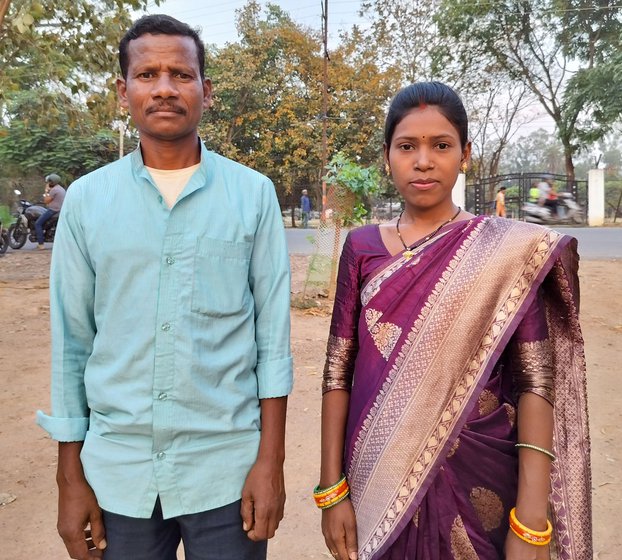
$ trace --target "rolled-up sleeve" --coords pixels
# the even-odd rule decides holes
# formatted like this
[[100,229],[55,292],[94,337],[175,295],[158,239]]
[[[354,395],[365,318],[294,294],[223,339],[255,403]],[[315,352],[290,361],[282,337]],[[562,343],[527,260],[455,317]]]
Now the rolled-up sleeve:
[[61,213],[55,239],[50,276],[50,306],[52,341],[51,399],[52,412],[48,415],[41,411],[37,411],[37,422],[53,439],[64,442],[84,440],[89,424],[89,409],[85,392],[84,375],[86,364],[92,351],[96,331],[94,313],[95,273],[89,259],[80,218],[80,189],[76,184],[68,192]]
[[262,185],[260,197],[260,213],[254,243],[250,266],[250,286],[254,297],[255,317],[255,334],[257,349],[257,361],[258,395],[260,399],[281,397],[289,394],[293,386],[293,364],[290,348],[290,276],[288,252],[280,209],[272,183],[268,181]]

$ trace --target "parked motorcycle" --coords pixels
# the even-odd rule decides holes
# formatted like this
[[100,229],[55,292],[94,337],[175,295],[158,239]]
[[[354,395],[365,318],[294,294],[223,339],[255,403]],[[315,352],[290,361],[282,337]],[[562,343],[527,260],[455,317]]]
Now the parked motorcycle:
[[[16,221],[8,228],[8,243],[11,248],[16,249],[22,248],[28,239],[32,242],[36,242],[35,223],[37,220],[46,210],[45,205],[33,204],[24,199],[19,199],[17,212],[15,214]],[[54,242],[56,227],[58,219],[58,213],[46,222],[43,230],[45,242]],[[15,194],[19,196],[22,192],[15,190]]]
[[574,224],[580,224],[584,222],[584,215],[582,207],[575,201],[571,193],[567,192],[559,192],[557,200],[557,215],[554,215],[551,207],[545,205],[543,206],[533,202],[526,202],[522,208],[524,215],[525,221],[545,225]]
[[8,231],[2,226],[2,222],[0,220],[0,256],[2,256],[7,250],[9,245],[8,244]]

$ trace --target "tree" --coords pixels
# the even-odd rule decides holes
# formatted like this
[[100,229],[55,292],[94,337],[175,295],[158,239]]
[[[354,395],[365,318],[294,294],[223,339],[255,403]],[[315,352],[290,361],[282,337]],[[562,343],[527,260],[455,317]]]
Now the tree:
[[502,173],[528,173],[541,172],[551,174],[562,174],[564,170],[563,161],[563,147],[556,137],[544,129],[540,128],[528,135],[521,137],[509,144],[501,162]]
[[[492,58],[509,81],[524,82],[555,123],[558,137],[563,147],[566,174],[574,181],[574,157],[585,144],[586,140],[594,141],[607,132],[602,127],[588,121],[584,106],[576,101],[594,94],[585,82],[577,82],[577,87],[581,87],[581,93],[572,93],[566,88],[579,69],[595,69],[613,49],[602,40],[606,37],[614,42],[613,51],[620,45],[619,31],[615,33],[615,27],[620,25],[620,14],[611,1],[601,0],[596,4],[579,0],[507,0],[496,2],[481,0],[442,0],[442,18],[438,19],[439,28],[445,36],[458,42],[453,54],[456,59],[463,58],[470,61]],[[616,119],[620,113],[607,113],[606,120]],[[568,22],[573,24],[568,27],[563,27]]]
[[[202,135],[211,148],[266,173],[275,182],[281,201],[299,188],[315,186],[316,202],[322,173],[321,156],[322,105],[321,100],[322,62],[320,38],[317,33],[293,22],[288,14],[276,6],[268,5],[263,18],[259,4],[251,0],[238,14],[239,43],[208,51],[206,66],[214,84],[214,106],[201,128]],[[381,152],[381,134],[384,106],[393,88],[392,73],[380,71],[374,63],[360,56],[351,43],[332,51],[329,69],[328,153],[344,150],[348,156],[363,165],[376,162]]]
[[[116,133],[107,128],[100,128],[90,112],[83,106],[75,103],[70,97],[60,93],[52,93],[42,89],[21,92],[13,96],[7,106],[7,113],[10,117],[8,126],[0,126],[0,163],[6,175],[15,176],[37,174],[42,176],[53,171],[63,175],[64,179],[71,180],[115,159],[118,140]],[[37,112],[46,114],[45,120],[32,120],[32,114]]]
[[399,70],[402,83],[410,83],[424,79],[432,79],[434,52],[440,47],[441,39],[436,31],[434,17],[440,5],[440,0],[366,0],[361,5],[361,15],[370,21],[369,27],[363,32],[356,26],[352,33],[367,50],[375,52],[375,61],[382,68],[391,68]]
[[[525,86],[517,85],[508,88],[505,84],[492,82],[487,93],[466,96],[466,109],[469,114],[470,132],[473,147],[471,158],[473,163],[471,173],[479,184],[485,177],[493,177],[498,175],[502,156],[511,139],[517,132],[517,120],[526,121],[526,117],[519,117],[519,113],[529,105],[529,97],[525,95]],[[496,185],[492,184],[489,195],[493,194]],[[503,99],[507,99],[506,103],[499,102]]]
[[[91,108],[97,107],[104,121],[110,121],[115,111],[111,82],[116,66],[117,47],[122,34],[131,25],[132,11],[146,8],[149,2],[145,0],[13,0],[9,5],[5,18],[0,24],[0,118],[4,117],[3,103],[12,93],[29,89],[39,88],[81,95],[81,102],[92,101]],[[93,102],[93,96],[98,96],[97,102]],[[159,4],[161,0],[154,0],[155,5]]]

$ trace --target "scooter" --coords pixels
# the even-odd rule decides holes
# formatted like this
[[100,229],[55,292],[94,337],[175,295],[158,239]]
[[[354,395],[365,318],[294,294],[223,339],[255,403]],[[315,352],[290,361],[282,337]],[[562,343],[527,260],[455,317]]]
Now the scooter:
[[[37,220],[46,210],[45,206],[36,204],[32,204],[24,199],[19,199],[18,209],[15,215],[16,221],[8,228],[8,243],[11,248],[16,249],[22,248],[28,239],[32,242],[36,242],[35,224]],[[47,220],[44,226],[44,242],[50,242],[54,241],[56,227],[58,219],[58,213]],[[16,195],[21,195],[20,190],[14,190]]]
[[553,214],[551,207],[545,205],[541,206],[537,203],[529,201],[524,204],[522,208],[525,221],[538,224],[548,225],[571,224],[579,224],[584,223],[583,209],[574,199],[571,193],[567,192],[558,193],[557,215]]

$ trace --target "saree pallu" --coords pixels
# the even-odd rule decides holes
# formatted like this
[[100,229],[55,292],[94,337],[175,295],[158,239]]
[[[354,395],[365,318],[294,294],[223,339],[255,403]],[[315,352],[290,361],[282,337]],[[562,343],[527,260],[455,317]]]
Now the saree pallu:
[[[550,362],[554,381],[554,450],[558,460],[552,466],[550,504],[556,552],[560,560],[592,559],[589,447],[584,353],[578,318],[578,290],[576,240],[544,228],[510,220],[481,217],[449,225],[410,256],[389,256],[372,225],[350,233],[342,258],[328,352],[324,390],[347,387],[351,392],[344,461],[357,521],[360,560],[502,559],[509,510],[515,505],[517,488],[516,417],[517,396],[510,372],[512,361]],[[351,387],[331,385],[340,376],[346,378],[353,373]]]

